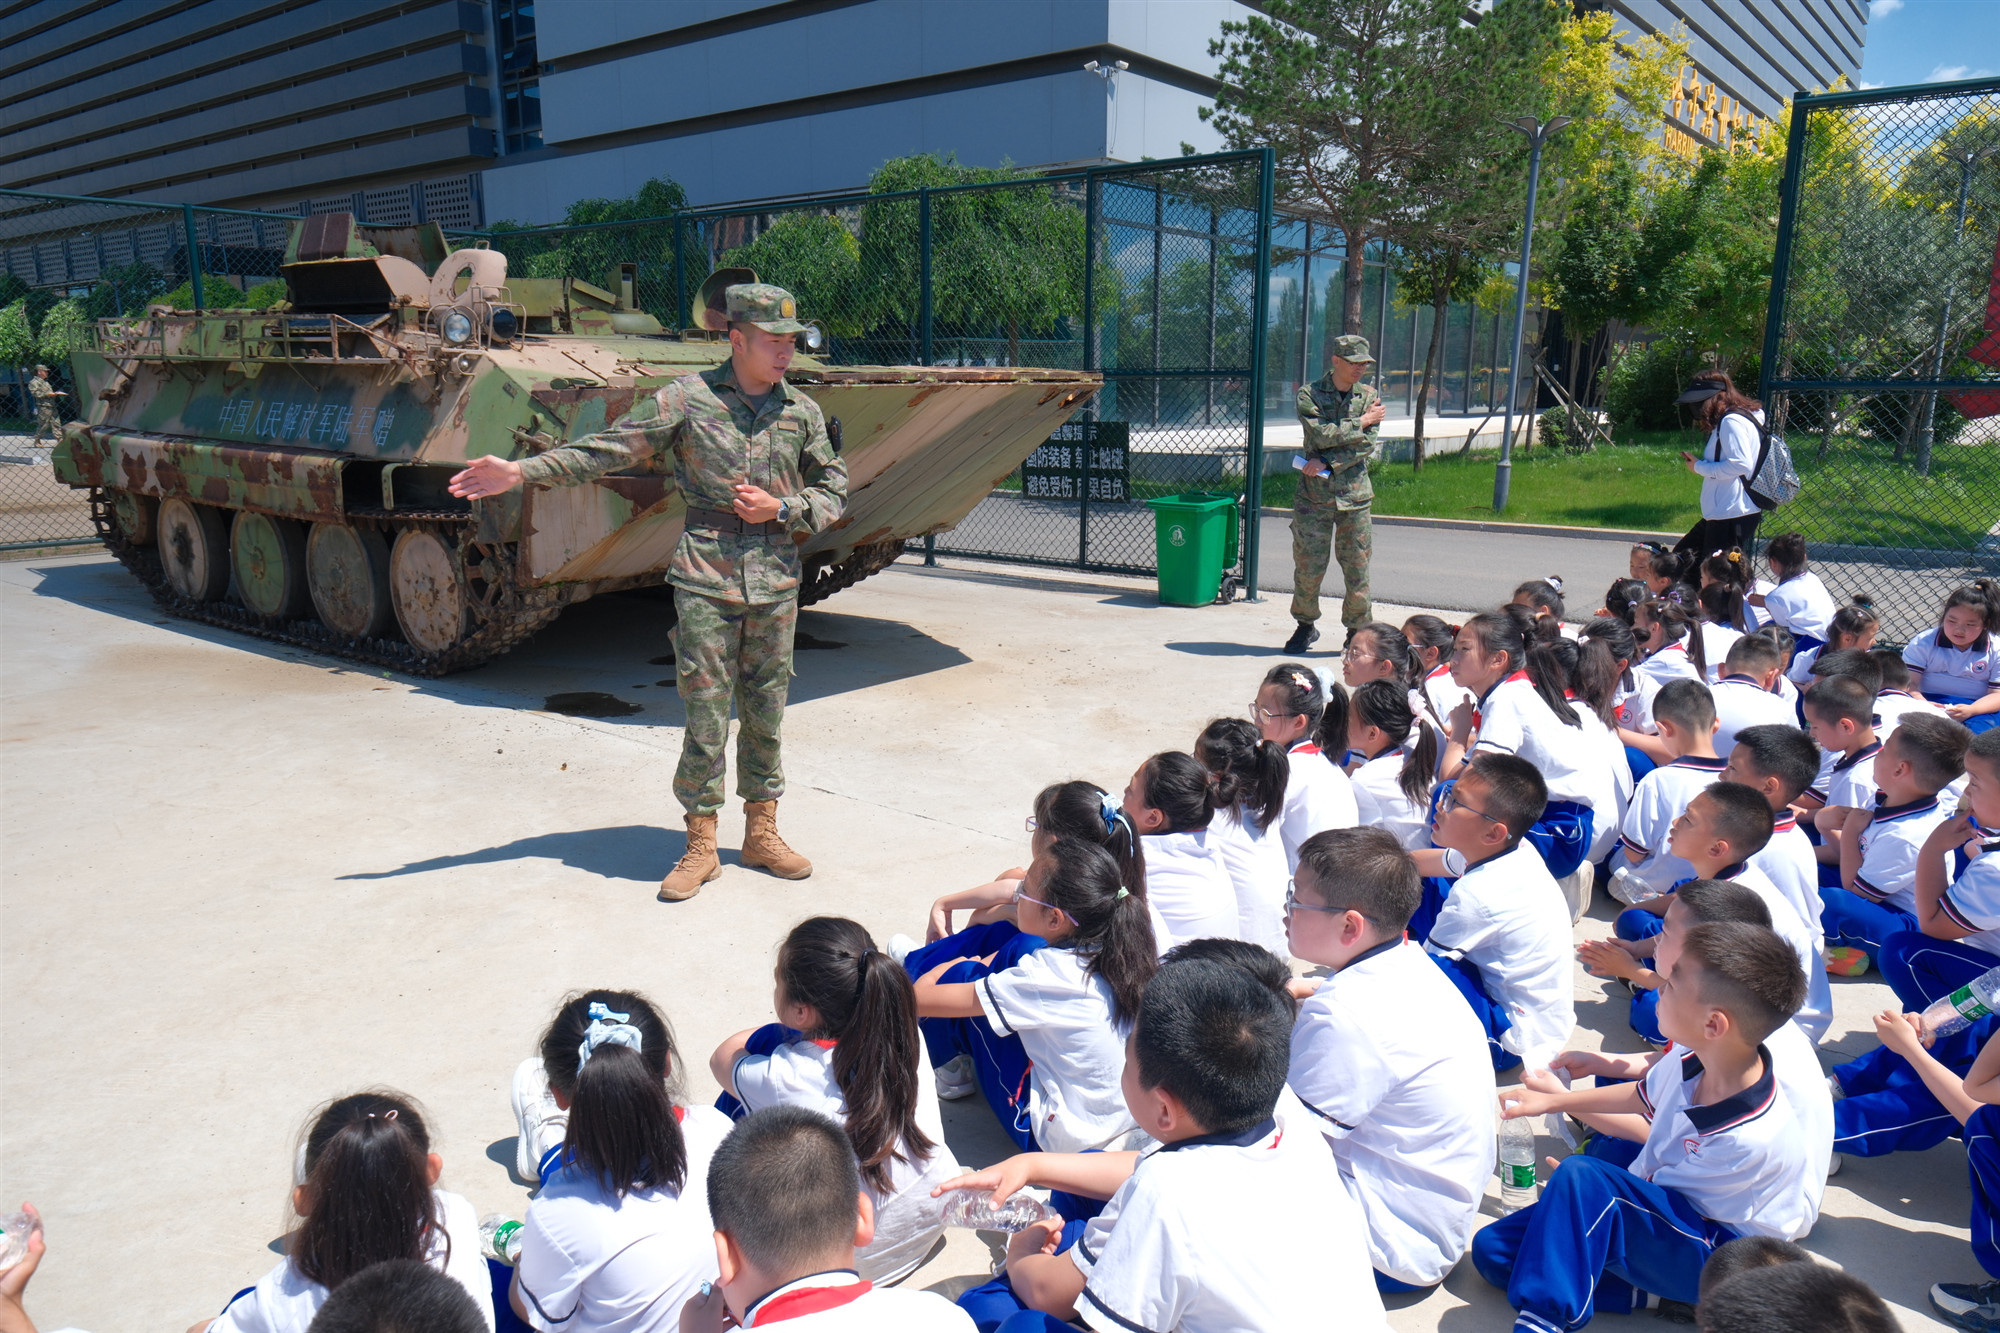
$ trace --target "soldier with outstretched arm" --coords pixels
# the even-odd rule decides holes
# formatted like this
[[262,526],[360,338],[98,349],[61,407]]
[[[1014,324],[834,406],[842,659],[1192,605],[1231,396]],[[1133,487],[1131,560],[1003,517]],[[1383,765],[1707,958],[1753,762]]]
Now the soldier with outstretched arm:
[[1344,583],[1341,621],[1349,633],[1371,620],[1369,566],[1372,555],[1372,486],[1368,470],[1386,410],[1375,387],[1362,381],[1375,362],[1366,337],[1350,334],[1333,338],[1325,375],[1298,390],[1297,410],[1303,429],[1305,466],[1297,487],[1292,526],[1295,572],[1291,611],[1297,627],[1283,648],[1287,654],[1301,654],[1320,637],[1315,624],[1320,615],[1319,592],[1331,556],[1339,561]]
[[661,900],[688,899],[721,873],[716,840],[717,813],[724,802],[725,747],[732,697],[739,717],[736,770],[747,816],[741,862],[789,879],[810,876],[812,864],[784,843],[776,827],[776,804],[784,789],[779,736],[790,680],[800,577],[799,544],[839,519],[847,494],[846,466],[833,450],[819,405],[784,382],[802,325],[791,294],[768,284],[738,284],[724,290],[732,357],[711,370],[678,378],[642,399],[609,430],[524,460],[476,457],[449,483],[453,495],[473,499],[495,496],[521,485],[575,485],[623,468],[671,469],[688,506],[686,527],[669,568],[675,592],[677,681],[687,720],[673,788],[686,813],[687,851],[660,885]]
[[39,364],[34,367],[33,377],[28,381],[28,390],[36,410],[36,429],[33,443],[39,445],[45,433],[55,442],[60,442],[62,424],[56,400],[67,395],[65,391],[57,390],[50,381],[50,372],[48,366]]

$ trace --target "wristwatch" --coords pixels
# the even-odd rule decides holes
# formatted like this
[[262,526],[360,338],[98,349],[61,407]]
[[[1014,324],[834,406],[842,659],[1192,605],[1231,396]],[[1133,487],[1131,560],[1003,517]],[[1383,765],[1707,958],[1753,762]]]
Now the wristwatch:
[[790,508],[788,499],[780,499],[776,520],[781,524],[786,524],[789,520]]

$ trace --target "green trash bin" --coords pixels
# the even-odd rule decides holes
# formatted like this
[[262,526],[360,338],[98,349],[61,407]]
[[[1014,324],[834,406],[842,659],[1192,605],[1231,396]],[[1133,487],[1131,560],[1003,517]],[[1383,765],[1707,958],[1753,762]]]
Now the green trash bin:
[[1238,497],[1228,493],[1188,492],[1146,500],[1155,512],[1158,589],[1162,603],[1193,606],[1215,602],[1225,570],[1235,564],[1238,539]]

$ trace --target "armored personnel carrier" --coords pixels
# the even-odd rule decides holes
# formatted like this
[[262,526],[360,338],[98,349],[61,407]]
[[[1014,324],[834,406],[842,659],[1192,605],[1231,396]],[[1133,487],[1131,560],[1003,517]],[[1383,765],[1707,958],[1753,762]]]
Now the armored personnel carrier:
[[[755,279],[746,269],[715,273],[697,303],[702,328],[669,332],[634,302],[635,265],[623,265],[600,286],[580,278],[509,279],[504,255],[486,248],[449,252],[437,227],[371,228],[334,212],[295,225],[282,267],[290,299],[280,310],[152,310],[144,317],[102,321],[72,361],[89,415],[67,427],[54,459],[58,479],[89,492],[95,525],[110,549],[173,614],[421,675],[446,675],[501,655],[556,617],[563,606],[596,593],[663,583],[686,509],[670,474],[612,474],[585,486],[527,490],[475,503],[451,498],[445,483],[471,455],[526,456],[602,429],[660,384],[728,358],[719,305],[722,285]],[[1037,369],[832,366],[812,357],[807,347],[787,376],[838,424],[851,495],[841,522],[804,543],[802,604],[812,604],[889,565],[909,539],[949,529],[1091,396],[1102,381],[1096,374]]]

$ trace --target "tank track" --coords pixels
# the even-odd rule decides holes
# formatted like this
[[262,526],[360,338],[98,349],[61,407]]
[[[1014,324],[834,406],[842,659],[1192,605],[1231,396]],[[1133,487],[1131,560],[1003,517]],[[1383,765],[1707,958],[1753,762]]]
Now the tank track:
[[[420,677],[434,678],[478,666],[513,649],[556,618],[574,596],[560,588],[516,590],[502,582],[472,586],[470,602],[475,627],[462,641],[445,652],[425,655],[403,640],[353,638],[339,635],[317,620],[271,621],[227,601],[200,603],[180,595],[167,583],[157,550],[127,541],[115,522],[110,494],[96,486],[89,493],[93,525],[109,551],[146,587],[160,607],[178,617]],[[388,526],[427,526],[443,532],[457,531],[459,550],[480,556],[476,564],[511,563],[511,551],[474,545],[472,525],[461,511],[401,511],[391,523],[378,514],[355,515]]]
[[868,546],[858,547],[843,561],[809,571],[802,578],[799,601],[801,608],[813,605],[887,568],[903,553],[904,541],[899,538]]

